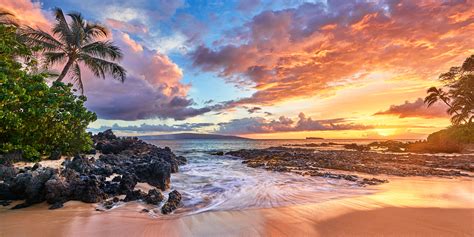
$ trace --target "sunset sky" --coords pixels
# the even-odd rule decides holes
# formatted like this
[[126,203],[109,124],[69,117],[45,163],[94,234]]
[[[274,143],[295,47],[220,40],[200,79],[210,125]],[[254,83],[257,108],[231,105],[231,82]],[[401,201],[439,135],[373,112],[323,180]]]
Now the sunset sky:
[[10,11],[24,24],[48,30],[54,20],[51,9],[60,6],[65,12],[78,11],[88,20],[102,23],[112,30],[110,37],[124,52],[122,64],[128,72],[127,79],[123,84],[110,78],[105,80],[94,78],[90,72],[83,73],[84,87],[88,108],[97,113],[99,119],[90,126],[92,132],[111,127],[119,134],[153,134],[183,132],[200,132],[239,135],[252,138],[303,138],[310,136],[329,138],[422,138],[451,124],[442,103],[426,109],[423,100],[429,87],[439,85],[437,78],[439,74],[461,64],[465,58],[474,53],[474,0],[327,0],[317,1],[281,0],[275,1],[253,0],[233,1],[167,0],[105,0],[101,1],[91,0],[0,0],[0,7]]

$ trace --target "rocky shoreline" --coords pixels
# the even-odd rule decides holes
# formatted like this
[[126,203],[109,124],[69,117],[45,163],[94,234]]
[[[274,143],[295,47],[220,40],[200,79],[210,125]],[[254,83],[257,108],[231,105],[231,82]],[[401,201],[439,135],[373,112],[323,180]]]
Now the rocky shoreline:
[[374,175],[413,176],[433,176],[444,177],[473,176],[468,172],[474,172],[474,156],[465,154],[453,156],[439,155],[407,154],[393,154],[367,151],[367,152],[348,150],[320,150],[307,148],[283,147],[272,147],[264,149],[244,149],[236,151],[227,152],[226,155],[234,156],[243,159],[243,163],[250,167],[282,172],[294,172],[304,175],[317,176],[336,179],[344,179],[362,185],[376,185],[389,181],[376,178],[368,178],[361,176]]
[[[179,166],[187,163],[186,158],[174,154],[168,147],[160,148],[142,141],[135,138],[119,138],[114,135],[111,130],[92,136],[96,150],[91,151],[92,155],[78,154],[72,159],[66,159],[60,167],[42,167],[39,162],[29,167],[18,168],[12,165],[0,165],[0,201],[2,205],[7,206],[14,200],[24,200],[24,202],[12,207],[12,209],[22,208],[46,201],[50,205],[50,209],[61,208],[66,201],[75,200],[87,203],[102,203],[105,209],[109,209],[120,203],[139,200],[158,207],[162,204],[161,214],[169,214],[179,207],[181,202],[181,194],[176,190],[171,191],[167,200],[161,192],[170,189],[170,178],[172,173],[178,172]],[[146,193],[136,188],[137,183],[146,183],[154,187]],[[97,152],[101,152],[98,159],[91,156]]]

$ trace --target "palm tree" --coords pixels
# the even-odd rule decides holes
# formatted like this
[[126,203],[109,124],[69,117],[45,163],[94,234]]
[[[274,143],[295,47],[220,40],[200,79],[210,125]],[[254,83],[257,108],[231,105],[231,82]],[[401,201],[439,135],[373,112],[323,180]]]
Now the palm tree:
[[428,107],[432,105],[440,100],[443,102],[450,108],[452,107],[448,100],[450,100],[447,93],[442,90],[435,87],[432,87],[427,90],[428,95],[425,99],[424,101],[428,106]]
[[452,116],[451,120],[454,125],[459,125],[463,123],[468,124],[472,124],[474,119],[474,55],[467,58],[461,67],[452,67],[449,72],[440,75],[439,79],[444,82],[445,86],[449,88],[448,92],[434,87],[429,88],[427,92],[428,94],[424,101],[429,107],[438,101],[444,102],[448,107],[447,113]]
[[33,46],[39,46],[44,53],[44,62],[46,67],[66,62],[61,72],[56,81],[62,81],[68,73],[71,73],[71,78],[79,87],[82,94],[84,90],[81,74],[81,69],[80,64],[83,64],[93,72],[95,76],[105,78],[105,74],[111,74],[114,78],[124,82],[126,75],[126,70],[114,61],[122,59],[122,51],[110,41],[106,40],[99,40],[100,37],[107,37],[108,31],[103,25],[86,22],[80,13],[71,13],[67,14],[72,20],[68,22],[60,7],[54,10],[56,22],[52,30],[52,35],[40,29],[36,29],[28,28],[24,34],[29,44]]

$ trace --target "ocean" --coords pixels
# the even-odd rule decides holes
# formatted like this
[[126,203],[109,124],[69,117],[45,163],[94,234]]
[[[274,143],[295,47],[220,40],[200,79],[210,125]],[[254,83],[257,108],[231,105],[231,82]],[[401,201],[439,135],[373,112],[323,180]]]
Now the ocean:
[[[318,177],[308,177],[297,174],[268,171],[263,169],[246,167],[240,159],[230,156],[221,156],[211,155],[212,152],[221,151],[225,152],[240,149],[264,148],[291,144],[324,143],[332,142],[340,144],[347,144],[351,143],[366,144],[376,140],[220,140],[192,139],[188,140],[145,140],[160,147],[170,147],[175,154],[184,156],[188,159],[188,163],[180,168],[178,173],[171,174],[171,190],[177,189],[183,196],[183,208],[178,209],[176,213],[184,215],[217,210],[240,210],[256,208],[268,208],[300,204],[318,203],[333,199],[368,194],[375,191],[369,187],[361,187],[352,182]],[[342,149],[342,145],[332,145],[320,149]]]

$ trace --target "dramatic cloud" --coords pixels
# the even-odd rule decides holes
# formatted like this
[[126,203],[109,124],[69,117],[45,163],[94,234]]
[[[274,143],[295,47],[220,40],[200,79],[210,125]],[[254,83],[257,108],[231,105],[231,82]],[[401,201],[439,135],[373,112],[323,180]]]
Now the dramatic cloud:
[[348,1],[330,0],[326,3],[305,3],[296,8],[290,8],[277,11],[264,11],[254,17],[250,22],[230,32],[227,38],[214,42],[213,48],[203,45],[197,48],[192,55],[194,65],[205,71],[213,71],[230,82],[243,86],[251,86],[257,90],[251,97],[238,100],[228,105],[235,106],[246,104],[269,105],[296,97],[308,97],[341,85],[347,80],[360,73],[365,74],[372,72],[389,71],[401,78],[405,75],[415,75],[421,78],[429,78],[470,53],[474,44],[474,2],[461,0],[443,1],[432,0],[424,1],[398,0],[367,1],[346,0]]
[[180,68],[165,55],[152,50],[147,49],[131,39],[127,33],[114,32],[114,39],[118,45],[124,52],[124,58],[122,65],[127,69],[128,73],[126,81],[122,84],[111,79],[101,80],[95,78],[89,73],[84,76],[85,80],[85,94],[88,96],[87,107],[96,112],[100,118],[107,119],[134,120],[153,118],[171,118],[177,120],[182,120],[211,111],[212,107],[193,108],[194,101],[187,98],[187,92],[190,86],[181,83],[183,74]]
[[6,10],[14,15],[17,20],[18,20],[20,24],[24,25],[28,25],[34,27],[40,27],[44,29],[48,28],[49,23],[46,17],[42,13],[41,8],[41,4],[38,2],[32,2],[29,0],[0,0],[0,10]]
[[197,129],[214,125],[215,124],[209,123],[188,123],[173,125],[165,125],[161,124],[153,125],[144,123],[139,126],[120,126],[117,124],[110,126],[102,126],[96,129],[89,129],[90,131],[95,132],[103,131],[109,129],[116,131],[133,132],[141,133],[160,132],[172,132],[189,131],[193,131]]
[[306,117],[304,113],[299,113],[297,121],[282,115],[278,120],[268,120],[262,117],[258,117],[235,119],[225,123],[218,123],[219,127],[216,132],[224,134],[250,134],[263,133],[286,132],[313,131],[345,130],[363,130],[373,128],[371,127],[347,122],[346,119],[341,118],[326,120],[314,120],[310,117]]
[[448,117],[447,110],[447,106],[441,103],[436,103],[430,107],[427,107],[422,98],[418,98],[416,101],[412,102],[407,101],[403,104],[399,105],[392,105],[388,110],[375,113],[374,115],[394,115],[400,118],[413,117],[433,118],[444,117]]

